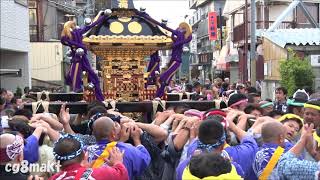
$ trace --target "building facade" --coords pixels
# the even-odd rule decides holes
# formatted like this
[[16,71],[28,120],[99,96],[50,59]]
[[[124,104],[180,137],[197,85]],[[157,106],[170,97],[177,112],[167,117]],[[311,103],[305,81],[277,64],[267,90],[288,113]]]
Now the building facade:
[[[217,76],[215,66],[220,53],[216,53],[221,50],[220,37],[216,40],[211,41],[209,38],[209,33],[208,14],[211,12],[216,12],[219,16],[219,11],[223,9],[225,4],[225,0],[220,1],[200,0],[189,0],[189,8],[195,10],[193,15],[190,19],[190,24],[193,30],[193,35],[196,39],[191,42],[190,45],[191,59],[190,57],[191,65],[191,78],[199,78],[202,83],[207,79],[211,79],[211,80]],[[221,17],[221,26],[225,26],[225,20]],[[220,23],[220,19],[218,19],[216,26]],[[220,32],[216,32],[218,37]]]
[[[245,22],[245,0],[240,0],[236,2],[228,0],[224,11],[224,16],[228,19],[227,22],[228,29],[230,29],[230,37],[232,46],[228,49],[236,49],[238,52],[238,59],[235,61],[231,59],[225,59],[230,65],[232,70],[231,75],[231,79],[238,79],[240,81],[245,81],[250,80],[250,45],[251,13],[250,0],[247,0],[248,4],[247,9],[247,22]],[[286,9],[293,0],[256,0],[256,46],[256,80],[264,80],[263,71],[264,73],[264,58],[261,44],[262,42],[260,36],[263,31],[269,28]],[[307,28],[312,27],[306,16],[303,13],[301,7],[297,6],[293,11],[289,13],[277,28],[278,29]],[[319,23],[319,1],[315,0],[310,0],[304,3],[307,10],[314,19]],[[245,31],[245,26],[247,26],[247,31]]]
[[[293,50],[300,58],[309,60],[312,67],[315,78],[313,86],[314,91],[320,91],[320,28],[309,28],[305,29],[278,29],[272,32],[266,32],[261,35],[262,39],[262,46],[264,50],[264,80],[262,83],[262,87],[264,90],[261,97],[274,97],[275,95],[274,89],[280,85],[279,83],[281,79],[280,72],[280,62],[284,60],[288,60],[289,56],[289,50]],[[300,89],[305,87],[299,87]]]
[[[61,33],[62,32],[64,23],[70,20],[76,21],[78,26],[82,26],[83,24],[84,18],[89,18],[93,19],[96,13],[94,0],[40,0],[42,1],[34,0],[29,0],[29,22],[31,48],[32,76],[32,81],[34,86],[41,86],[43,88],[51,88],[53,83],[56,86],[64,86],[64,74],[66,74],[71,60],[64,54],[69,50],[60,43]],[[109,1],[101,2],[103,1],[96,1],[99,8],[108,4]],[[91,57],[92,53],[89,53],[89,58],[95,69],[96,59]],[[52,72],[52,74],[48,74],[48,72]],[[44,82],[48,82],[46,86]],[[40,52],[39,49],[43,49]]]
[[14,91],[15,92],[18,87],[22,88],[31,86],[30,69],[29,71],[31,65],[29,59],[30,44],[29,37],[28,5],[26,0],[2,0],[0,3],[0,42],[0,87],[3,88]]

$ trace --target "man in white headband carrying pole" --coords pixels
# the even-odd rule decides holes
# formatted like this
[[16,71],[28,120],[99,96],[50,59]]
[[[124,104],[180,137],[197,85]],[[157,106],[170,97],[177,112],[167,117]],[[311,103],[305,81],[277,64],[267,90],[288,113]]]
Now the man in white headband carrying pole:
[[316,130],[313,134],[314,142],[308,142],[307,148],[307,152],[305,154],[305,159],[309,160],[316,161],[316,156],[319,156],[320,152],[315,150],[318,149],[320,145],[320,99],[312,99],[305,103],[304,106],[304,114],[303,119],[304,117],[304,123],[310,125],[311,123],[314,124],[314,129]]

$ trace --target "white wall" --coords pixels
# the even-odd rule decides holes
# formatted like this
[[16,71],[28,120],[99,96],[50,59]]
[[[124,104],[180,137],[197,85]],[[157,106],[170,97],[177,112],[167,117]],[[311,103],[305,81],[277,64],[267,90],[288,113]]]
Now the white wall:
[[22,88],[27,86],[31,87],[30,70],[30,65],[28,60],[30,44],[29,39],[29,19],[28,8],[22,5],[18,4],[13,0],[1,0],[0,3],[0,55],[0,69],[22,69],[22,77],[14,77],[0,76],[0,87],[8,89],[15,91],[18,86]]
[[1,41],[0,45],[0,49],[4,49],[16,51],[27,52],[29,51],[29,19],[28,8],[19,4],[15,3],[14,0],[1,0],[0,3],[0,22],[1,24],[0,29]]
[[32,78],[34,78],[46,81],[59,81],[63,80],[62,73],[62,67],[63,55],[62,44],[59,42],[33,42],[32,44],[31,42],[30,60],[32,63]]

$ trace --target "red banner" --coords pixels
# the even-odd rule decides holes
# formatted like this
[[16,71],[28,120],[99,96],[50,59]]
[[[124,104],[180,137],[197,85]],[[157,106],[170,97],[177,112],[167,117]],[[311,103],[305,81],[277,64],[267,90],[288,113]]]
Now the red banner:
[[208,28],[209,40],[217,40],[217,25],[218,27],[217,22],[217,13],[215,12],[209,12],[208,15]]

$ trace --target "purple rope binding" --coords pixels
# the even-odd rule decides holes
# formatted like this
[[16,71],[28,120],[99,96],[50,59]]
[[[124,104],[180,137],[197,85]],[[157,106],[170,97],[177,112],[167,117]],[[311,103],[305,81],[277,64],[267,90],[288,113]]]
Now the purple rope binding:
[[171,37],[174,43],[173,42],[172,51],[172,55],[170,60],[169,67],[166,71],[161,74],[160,78],[160,82],[161,86],[158,89],[156,95],[156,97],[162,97],[164,94],[165,87],[168,85],[174,75],[176,71],[179,67],[182,61],[182,58],[181,58],[183,51],[183,45],[190,42],[192,38],[192,36],[189,36],[189,37],[185,39],[184,34],[185,32],[181,29],[179,28],[173,32]]
[[147,88],[147,85],[151,85],[156,84],[156,76],[155,72],[157,71],[160,72],[160,58],[157,50],[156,52],[151,55],[150,58],[150,63],[149,61],[147,72],[149,72],[150,73],[148,79],[146,86]]
[[185,39],[184,35],[185,33],[182,29],[178,28],[174,30],[166,26],[166,24],[160,23],[149,16],[147,13],[136,10],[136,14],[139,15],[155,24],[171,32],[172,34],[171,39],[172,37],[173,43],[174,41],[172,48],[172,56],[169,64],[169,68],[164,72],[161,74],[160,78],[160,82],[161,86],[157,89],[156,97],[161,97],[165,94],[164,93],[165,88],[169,83],[176,71],[179,67],[182,61],[183,45],[190,42],[192,38],[192,36],[191,35]]
[[70,47],[71,49],[71,68],[67,75],[66,79],[66,83],[72,87],[73,91],[75,91],[81,88],[82,84],[81,75],[82,77],[82,71],[86,71],[88,74],[88,80],[94,84],[95,88],[95,95],[97,100],[102,101],[104,100],[104,97],[101,91],[101,90],[98,77],[95,73],[91,67],[91,66],[87,57],[87,49],[83,43],[82,40],[84,32],[85,33],[90,29],[95,26],[101,23],[105,20],[106,16],[102,15],[96,21],[89,25],[82,28],[74,28],[71,32],[72,39],[67,36],[62,36],[61,41],[62,44]]

